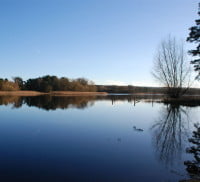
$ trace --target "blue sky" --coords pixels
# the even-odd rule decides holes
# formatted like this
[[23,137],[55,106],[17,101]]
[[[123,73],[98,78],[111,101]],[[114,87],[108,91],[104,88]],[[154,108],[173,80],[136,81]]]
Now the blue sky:
[[[70,78],[85,77],[94,81],[98,84],[122,84],[145,85],[156,85],[151,75],[154,55],[159,42],[170,34],[180,39],[185,40],[189,33],[188,28],[194,25],[194,21],[197,17],[198,1],[184,0],[171,0],[167,1],[161,0],[0,0],[0,59],[1,67],[0,77],[12,79],[12,76],[20,76],[25,79],[32,77],[42,76],[47,74],[61,76],[65,76]],[[192,47],[187,42],[185,48]]]

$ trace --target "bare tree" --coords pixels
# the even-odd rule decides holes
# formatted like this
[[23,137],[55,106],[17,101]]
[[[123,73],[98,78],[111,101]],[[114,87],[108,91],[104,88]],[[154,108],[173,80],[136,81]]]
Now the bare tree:
[[154,65],[152,73],[156,80],[160,83],[165,87],[167,88],[167,94],[168,96],[173,98],[177,98],[184,94],[188,89],[190,85],[190,76],[191,70],[189,64],[187,64],[186,57],[186,53],[184,49],[183,44],[182,42],[177,42],[176,39],[169,36],[168,39],[162,41],[157,51],[157,53],[154,61]]

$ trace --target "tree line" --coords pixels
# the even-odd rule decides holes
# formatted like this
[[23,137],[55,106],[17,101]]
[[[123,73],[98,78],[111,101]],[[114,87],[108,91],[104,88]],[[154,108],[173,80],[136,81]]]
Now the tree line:
[[[130,85],[126,86],[108,85],[96,85],[97,89],[100,92],[115,93],[119,93],[132,94],[130,93],[137,94],[142,94],[140,93],[147,94],[167,94],[168,96],[168,92],[169,88],[167,87],[154,87],[136,86]],[[200,91],[200,89],[198,88],[189,88],[186,93],[189,95],[199,95]],[[188,89],[186,88],[182,88],[183,90]]]
[[12,82],[7,79],[0,79],[0,90],[3,91],[10,91],[27,90],[43,92],[60,91],[78,91],[93,92],[97,91],[97,89],[93,82],[89,80],[84,78],[70,79],[66,77],[63,77],[59,78],[55,76],[46,75],[46,76],[35,78],[31,78],[26,81],[25,81],[20,77],[13,77],[13,78]]

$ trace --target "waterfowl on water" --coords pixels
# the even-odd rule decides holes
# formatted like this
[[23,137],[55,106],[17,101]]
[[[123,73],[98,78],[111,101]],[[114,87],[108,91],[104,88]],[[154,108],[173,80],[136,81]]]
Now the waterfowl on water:
[[138,128],[135,127],[137,126],[133,126],[133,129],[136,131],[138,131],[141,132],[145,130]]

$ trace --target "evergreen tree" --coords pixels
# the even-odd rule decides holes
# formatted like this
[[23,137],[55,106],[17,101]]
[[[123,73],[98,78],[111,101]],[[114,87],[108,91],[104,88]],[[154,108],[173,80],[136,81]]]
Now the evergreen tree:
[[[191,61],[191,64],[195,65],[194,66],[194,70],[198,72],[196,79],[200,79],[200,19],[196,19],[198,20],[195,20],[196,25],[194,26],[193,26],[189,29],[190,31],[189,35],[187,39],[188,42],[193,42],[197,44],[197,45],[196,49],[190,50],[189,53],[190,54],[195,57],[195,59]],[[199,7],[198,14],[200,17],[200,4],[199,2]]]

